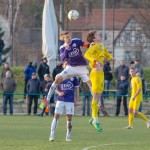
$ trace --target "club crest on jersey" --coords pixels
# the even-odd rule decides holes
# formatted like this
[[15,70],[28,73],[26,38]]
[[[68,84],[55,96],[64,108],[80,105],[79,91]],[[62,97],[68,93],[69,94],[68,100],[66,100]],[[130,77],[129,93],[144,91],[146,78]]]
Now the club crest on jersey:
[[77,48],[73,48],[73,52],[72,50],[69,54],[69,57],[74,57],[78,55],[79,55],[79,49]]
[[75,43],[74,42],[72,46],[75,47],[78,45]]

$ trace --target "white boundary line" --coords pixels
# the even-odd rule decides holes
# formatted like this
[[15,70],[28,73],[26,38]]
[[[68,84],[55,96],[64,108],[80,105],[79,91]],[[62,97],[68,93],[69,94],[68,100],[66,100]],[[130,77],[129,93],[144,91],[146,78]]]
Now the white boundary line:
[[[125,143],[108,143],[95,146],[97,145],[93,146],[91,146],[83,148],[82,150],[88,150],[93,148],[106,146],[119,145],[126,145],[128,143],[124,142]],[[132,144],[137,143],[150,143],[148,142],[128,142],[130,143],[134,143]]]

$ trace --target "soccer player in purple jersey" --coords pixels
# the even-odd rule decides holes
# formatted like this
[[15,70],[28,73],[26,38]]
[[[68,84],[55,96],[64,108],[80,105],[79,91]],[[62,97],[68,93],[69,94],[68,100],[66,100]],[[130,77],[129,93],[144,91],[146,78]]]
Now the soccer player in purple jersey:
[[67,66],[61,73],[56,76],[55,80],[52,85],[47,96],[46,100],[49,101],[55,90],[60,83],[64,80],[71,77],[76,76],[80,77],[83,81],[87,83],[90,88],[91,88],[91,83],[89,77],[89,72],[86,67],[87,64],[85,59],[82,54],[80,47],[80,46],[88,48],[89,46],[89,44],[84,42],[81,40],[77,38],[73,39],[71,39],[71,37],[68,31],[63,31],[62,30],[61,35],[64,41],[64,43],[60,48],[60,52],[61,60],[67,62]]
[[67,79],[60,83],[55,91],[58,95],[57,101],[56,104],[54,117],[51,124],[51,130],[50,134],[49,141],[54,141],[54,136],[56,129],[58,125],[58,120],[61,114],[62,116],[64,109],[65,107],[66,112],[67,130],[66,137],[66,141],[70,142],[71,141],[70,136],[72,128],[72,115],[74,115],[74,104],[76,107],[77,101],[78,103],[79,93],[79,82],[76,76],[71,78]]

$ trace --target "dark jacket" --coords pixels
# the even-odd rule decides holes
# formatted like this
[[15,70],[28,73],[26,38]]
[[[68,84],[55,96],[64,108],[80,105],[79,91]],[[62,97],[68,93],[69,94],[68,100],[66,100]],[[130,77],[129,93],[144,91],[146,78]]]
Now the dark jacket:
[[113,76],[111,72],[110,73],[111,70],[110,63],[108,62],[104,64],[104,79],[107,80],[111,81],[113,78]]
[[13,79],[14,75],[11,69],[8,67],[7,69],[5,68],[4,67],[1,73],[1,78],[5,78],[6,76],[6,72],[9,71],[11,72],[11,76]]
[[125,76],[126,79],[130,78],[129,77],[129,68],[125,65],[123,66],[118,66],[115,71],[115,76],[117,80],[120,80],[120,76],[122,75]]
[[29,95],[34,94],[39,94],[39,89],[40,81],[37,79],[30,79],[27,84],[27,92]]
[[43,81],[44,79],[44,75],[46,74],[50,74],[49,67],[47,64],[42,62],[42,64],[41,62],[37,70],[37,71],[40,81]]
[[26,68],[24,69],[25,79],[27,80],[31,79],[32,75],[32,73],[36,73],[36,69],[31,65],[30,65],[26,66]]
[[56,75],[60,73],[64,70],[61,64],[60,66],[56,66],[56,69],[55,67],[52,74],[53,80],[55,80]]
[[45,89],[48,82],[45,80],[43,81],[41,81],[39,87],[40,93],[45,94],[46,94]]
[[0,41],[0,51],[1,53],[5,45],[3,40],[1,38]]
[[16,89],[17,85],[14,79],[12,78],[6,78],[6,77],[2,79],[1,83],[2,91],[8,93],[13,93]]
[[122,95],[127,95],[128,91],[128,88],[129,84],[128,80],[118,80],[116,88],[117,88],[117,94]]

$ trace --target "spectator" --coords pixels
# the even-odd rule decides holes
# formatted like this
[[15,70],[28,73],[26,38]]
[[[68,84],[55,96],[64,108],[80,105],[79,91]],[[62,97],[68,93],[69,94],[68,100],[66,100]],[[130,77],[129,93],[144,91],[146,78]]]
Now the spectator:
[[[113,78],[112,71],[111,72],[110,62],[108,61],[106,61],[104,65],[104,90],[108,90],[110,89],[110,83]],[[108,100],[108,91],[104,92],[106,91],[104,91],[103,95],[105,96],[102,98],[107,98]]]
[[121,60],[120,62],[120,66],[117,67],[115,71],[115,76],[117,80],[120,80],[121,75],[125,76],[125,77],[128,81],[129,75],[129,69],[125,64],[125,60]]
[[[53,95],[50,100],[50,113],[53,117],[55,109],[54,95]],[[44,90],[46,95],[47,95],[50,88],[53,82],[54,81],[50,80],[50,77],[46,85]],[[43,109],[41,114],[38,115],[42,117],[43,117],[43,116],[46,111],[46,109],[44,109]],[[47,108],[49,106],[45,107]],[[47,112],[46,114],[48,115]]]
[[136,73],[139,72],[142,79],[144,77],[144,73],[143,68],[141,65],[139,60],[138,59],[134,61],[134,68]]
[[89,88],[87,84],[85,83],[87,82],[83,82],[84,81],[80,80],[80,93],[82,94],[86,94],[81,97],[82,99],[82,116],[85,116],[85,109],[87,105],[87,116],[90,116],[91,100],[91,93]]
[[0,41],[0,67],[2,64],[2,51],[5,45],[3,40],[1,38]]
[[52,74],[53,78],[54,81],[56,76],[56,75],[62,72],[63,70],[62,64],[64,64],[60,61],[55,62],[58,63],[56,65],[56,69],[55,67]]
[[12,71],[9,66],[9,63],[7,62],[5,62],[1,73],[1,78],[7,77],[6,76],[6,72],[9,71],[11,72],[11,76],[13,79],[13,75],[14,76]]
[[[28,82],[31,78],[32,77],[32,73],[36,73],[36,66],[34,63],[32,66],[32,62],[28,62],[30,63],[25,67],[24,72],[25,77],[24,81],[25,79],[24,92],[24,98],[26,98],[27,88],[28,87],[26,87]],[[34,66],[33,67],[33,65],[34,65]]]
[[32,73],[32,78],[28,81],[27,85],[27,89],[28,97],[29,98],[28,101],[28,115],[32,114],[31,113],[32,102],[34,98],[34,109],[33,113],[34,115],[37,114],[38,99],[39,89],[40,82],[37,78],[37,77],[36,73]]
[[10,114],[13,115],[13,93],[16,89],[17,84],[16,84],[15,80],[11,77],[12,75],[11,76],[11,71],[7,71],[6,73],[6,77],[3,78],[1,82],[1,85],[3,93],[3,114],[6,115],[7,111],[7,102],[9,99],[10,110]]
[[44,94],[43,95],[43,99],[45,97],[46,93],[45,89],[47,84],[50,80],[50,75],[49,74],[45,74],[44,76],[44,80],[40,82],[40,86],[39,87],[40,93]]
[[44,57],[41,61],[41,62],[37,70],[37,71],[40,81],[43,81],[44,79],[44,75],[46,74],[50,74],[49,67],[47,64],[47,62],[48,62],[46,57]]
[[130,63],[130,67],[128,68],[133,68],[134,66],[134,61],[131,61]]
[[[136,75],[137,76],[141,78],[142,82],[142,88],[143,96],[146,92],[146,84],[144,78],[142,78],[140,72],[137,72]],[[139,112],[142,112],[142,100],[139,108]]]
[[124,75],[121,75],[120,78],[120,80],[118,80],[116,90],[117,88],[117,96],[118,94],[117,99],[117,103],[116,112],[116,116],[118,116],[120,112],[120,107],[121,101],[123,103],[125,115],[126,117],[128,115],[127,100],[127,96],[126,96],[128,92],[128,88],[129,84],[128,80],[126,79]]

